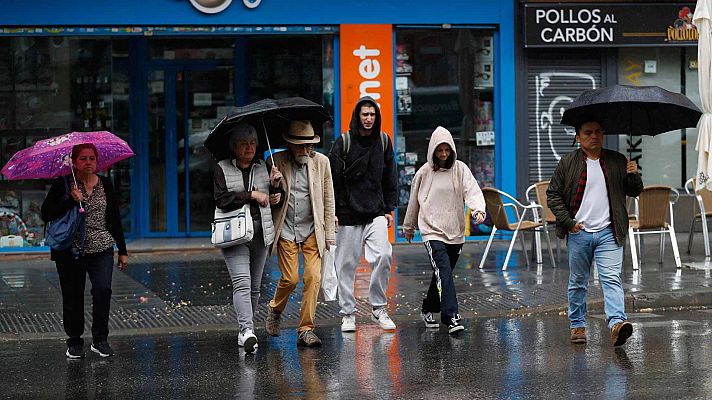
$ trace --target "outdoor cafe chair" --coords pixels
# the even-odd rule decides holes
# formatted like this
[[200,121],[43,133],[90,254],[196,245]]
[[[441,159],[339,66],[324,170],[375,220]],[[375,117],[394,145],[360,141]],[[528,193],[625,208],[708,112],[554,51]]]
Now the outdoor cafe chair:
[[[506,270],[510,259],[514,243],[520,231],[533,231],[541,227],[545,233],[550,257],[553,265],[555,262],[547,228],[547,223],[545,219],[540,222],[526,220],[527,215],[527,211],[536,209],[543,212],[543,206],[536,204],[524,205],[512,196],[498,189],[485,186],[482,190],[486,203],[486,209],[494,225],[480,263],[479,268],[482,269],[496,232],[500,230],[512,232],[512,235],[502,269]],[[506,210],[509,206],[514,212],[517,219],[516,223],[510,223]],[[529,260],[523,236],[519,236],[527,265],[529,267]],[[542,264],[541,246],[536,246],[537,258],[537,264]],[[502,198],[506,198],[510,202],[504,203]]]
[[640,253],[636,250],[636,237],[647,234],[660,234],[660,264],[663,260],[665,233],[669,233],[677,269],[681,268],[681,262],[674,227],[673,205],[679,198],[679,192],[670,186],[662,185],[653,185],[645,187],[636,200],[636,214],[637,218],[629,221],[629,241],[634,271],[640,268],[639,253],[641,259],[643,254],[641,241],[638,246]]
[[697,200],[693,204],[692,220],[690,226],[687,254],[690,254],[692,249],[695,230],[695,225],[698,219],[701,221],[704,240],[705,257],[708,261],[710,258],[710,248],[708,228],[707,223],[707,219],[712,217],[712,192],[705,188],[699,191],[696,191],[695,178],[690,178],[685,184],[685,190],[688,195],[694,195]]
[[[540,213],[537,208],[532,209],[534,217],[534,221],[541,222],[542,218],[547,222],[546,229],[556,231],[556,218],[552,211],[549,209],[548,205],[546,192],[549,186],[549,181],[540,181],[529,186],[526,190],[525,194],[528,204],[538,204],[542,206],[543,211]],[[560,239],[555,236],[557,251],[557,256],[556,258],[559,262],[561,258],[561,252]],[[535,245],[541,245],[541,241],[540,232],[543,227],[535,231]],[[536,200],[532,200],[531,192],[534,191]]]

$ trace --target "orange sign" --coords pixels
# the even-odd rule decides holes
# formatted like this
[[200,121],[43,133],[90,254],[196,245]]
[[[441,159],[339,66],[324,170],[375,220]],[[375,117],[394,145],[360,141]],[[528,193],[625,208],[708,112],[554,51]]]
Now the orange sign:
[[[348,130],[353,111],[358,99],[364,96],[370,96],[378,103],[381,113],[381,130],[388,134],[393,142],[395,112],[394,108],[393,37],[393,29],[391,24],[368,25],[345,24],[340,26],[341,112],[341,133]],[[389,231],[389,238],[393,243],[395,230],[395,223]]]
[[380,107],[382,118],[381,129],[393,139],[394,124],[393,49],[393,29],[391,24],[371,25],[357,25],[347,24],[340,27],[341,111],[341,132],[345,132],[349,129],[349,125],[354,108],[359,98],[367,95],[373,97]]

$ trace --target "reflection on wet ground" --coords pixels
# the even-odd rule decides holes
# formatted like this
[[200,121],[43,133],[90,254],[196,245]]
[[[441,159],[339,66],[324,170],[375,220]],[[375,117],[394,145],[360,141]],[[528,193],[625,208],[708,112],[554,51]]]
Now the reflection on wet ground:
[[[228,274],[219,251],[206,250],[199,252],[163,254],[141,254],[133,256],[128,271],[114,273],[110,329],[116,333],[130,333],[131,329],[185,330],[211,326],[234,327],[236,320],[231,304],[231,289]],[[484,269],[477,268],[485,243],[470,243],[465,245],[455,275],[460,311],[465,317],[502,315],[513,312],[524,313],[565,309],[568,272],[566,262],[559,262],[556,269],[547,264],[527,267],[521,253],[516,252],[507,271],[499,269],[506,253],[506,242],[496,242]],[[8,261],[0,260],[0,314],[8,318],[0,321],[0,335],[53,333],[61,336],[61,298],[56,270],[50,260]],[[657,247],[647,245],[648,257],[640,271],[633,271],[627,256],[623,273],[624,287],[629,295],[656,293],[706,293],[712,298],[710,269],[675,268],[669,251],[664,264],[657,264]],[[422,244],[394,246],[394,261],[387,293],[389,297],[388,309],[397,321],[417,319],[422,300],[430,280],[431,268]],[[256,321],[262,321],[266,314],[266,304],[271,298],[280,275],[275,258],[267,261],[263,278],[262,293],[256,316]],[[357,315],[366,319],[369,311],[368,294],[370,269],[364,261],[358,268],[356,281]],[[322,323],[338,323],[338,302],[321,302],[317,308],[317,319]],[[283,315],[287,327],[298,319],[302,287],[300,282]],[[596,270],[592,273],[589,300],[601,299],[601,292]],[[85,304],[91,304],[87,288]]]
[[5,378],[0,398],[247,398],[370,399],[569,398],[707,398],[712,389],[709,370],[712,358],[710,312],[696,312],[630,315],[635,325],[634,335],[624,348],[612,348],[603,317],[594,315],[589,318],[587,345],[571,345],[568,341],[568,325],[565,317],[553,316],[518,318],[478,318],[465,320],[467,330],[455,337],[438,330],[427,330],[415,322],[402,323],[394,333],[383,332],[372,324],[360,324],[355,333],[342,333],[334,326],[316,328],[325,345],[315,349],[297,349],[294,329],[284,329],[281,336],[273,339],[258,329],[259,349],[255,355],[247,355],[237,348],[235,334],[226,332],[130,336],[111,339],[118,356],[102,360],[92,354],[82,361],[67,361],[63,354],[63,343],[58,340],[0,342],[0,374]]

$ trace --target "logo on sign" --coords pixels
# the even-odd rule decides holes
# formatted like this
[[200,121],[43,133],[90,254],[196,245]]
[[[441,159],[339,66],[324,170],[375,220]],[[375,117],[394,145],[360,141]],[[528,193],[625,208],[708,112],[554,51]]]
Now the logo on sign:
[[[204,13],[211,14],[215,14],[223,11],[231,4],[232,0],[189,0],[192,5],[198,10]],[[255,8],[259,6],[262,0],[243,0],[244,6],[251,9]]]
[[687,42],[692,41],[698,41],[699,37],[699,33],[696,26],[692,22],[693,13],[689,7],[683,7],[678,13],[678,18],[674,21],[672,25],[667,27],[667,41],[672,42],[678,42],[683,41]]

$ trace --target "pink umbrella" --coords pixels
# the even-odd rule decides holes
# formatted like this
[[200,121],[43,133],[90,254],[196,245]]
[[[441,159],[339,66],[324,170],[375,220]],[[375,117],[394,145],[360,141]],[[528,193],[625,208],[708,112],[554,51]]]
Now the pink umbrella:
[[13,156],[3,168],[1,172],[10,180],[33,179],[51,179],[72,173],[70,154],[74,145],[92,143],[98,150],[97,171],[107,170],[111,165],[134,155],[133,151],[126,142],[108,131],[99,131],[97,132],[72,132],[59,136],[39,141],[30,147],[17,152]]

